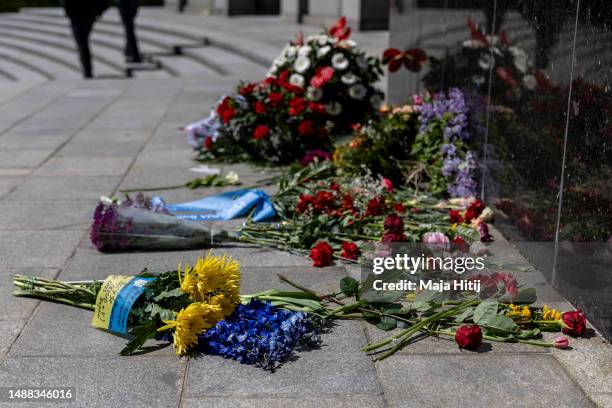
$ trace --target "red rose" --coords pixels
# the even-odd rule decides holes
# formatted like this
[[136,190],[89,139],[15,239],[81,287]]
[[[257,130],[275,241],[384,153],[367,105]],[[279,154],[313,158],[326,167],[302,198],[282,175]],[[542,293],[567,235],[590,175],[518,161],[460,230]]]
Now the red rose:
[[269,135],[269,130],[268,126],[264,125],[258,125],[255,129],[253,133],[253,139],[257,140],[261,140],[268,137]]
[[304,120],[299,123],[298,128],[298,133],[302,136],[309,136],[313,134],[315,130],[313,122],[309,120]]
[[254,109],[257,114],[264,114],[266,110],[265,104],[260,101],[256,101],[254,105]]
[[204,143],[206,150],[212,150],[213,146],[213,141],[212,137],[208,136],[207,136],[204,141]]
[[310,257],[313,261],[313,266],[317,267],[321,267],[326,266],[331,264],[333,260],[333,249],[328,243],[324,241],[320,241],[311,249],[310,253]]
[[476,200],[472,202],[468,208],[465,213],[465,222],[471,222],[471,221],[479,216],[485,208],[484,204],[481,200],[477,199]]
[[562,314],[562,321],[567,327],[563,328],[562,331],[565,335],[566,334],[579,337],[584,335],[586,331],[586,317],[584,313],[580,310],[566,312]]
[[455,336],[455,340],[460,348],[471,349],[476,349],[482,342],[482,333],[480,327],[477,325],[463,325],[456,330]]
[[334,199],[333,194],[327,191],[320,191],[316,193],[315,199],[321,210],[322,211],[328,211],[333,209],[334,205]]
[[402,232],[389,232],[391,233],[386,233],[382,236],[381,241],[384,242],[404,242],[406,241],[406,237],[404,233]]
[[235,109],[232,105],[232,99],[229,97],[225,97],[222,101],[217,108],[217,113],[225,124],[227,124],[235,114]]
[[280,103],[281,103],[283,99],[283,95],[280,93],[275,92],[271,92],[268,96],[270,103],[273,107],[275,107]]
[[368,202],[367,207],[365,212],[365,216],[377,216],[382,214],[385,207],[384,200],[385,199],[381,197],[377,197],[372,199]]
[[334,74],[334,69],[330,66],[324,66],[326,67],[321,67],[317,69],[316,74],[312,77],[310,81],[310,85],[314,88],[319,88],[323,86],[330,81]]
[[391,214],[385,218],[384,223],[384,229],[385,233],[404,233],[404,223],[401,217],[395,214]]
[[297,116],[304,112],[306,108],[306,102],[304,98],[300,97],[295,97],[289,101],[289,115],[292,116]]
[[342,245],[342,251],[341,256],[348,259],[353,259],[353,260],[357,259],[360,253],[360,251],[358,247],[355,243],[349,242],[343,242]]
[[463,217],[462,217],[460,212],[456,210],[450,210],[449,214],[450,218],[450,222],[454,224],[455,223],[463,223]]

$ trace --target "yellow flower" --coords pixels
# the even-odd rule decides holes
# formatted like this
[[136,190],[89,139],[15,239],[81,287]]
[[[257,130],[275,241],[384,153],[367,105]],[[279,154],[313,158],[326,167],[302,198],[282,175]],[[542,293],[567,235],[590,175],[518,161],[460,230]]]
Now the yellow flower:
[[232,313],[235,306],[239,301],[240,265],[230,257],[224,256],[218,257],[212,256],[212,251],[203,259],[199,257],[193,269],[186,265],[183,276],[179,267],[179,279],[182,291],[190,296],[190,298],[197,302],[201,302],[212,303],[212,299],[216,299],[215,304],[221,306],[224,315],[226,316]]
[[177,355],[184,355],[190,347],[195,346],[198,342],[198,337],[204,330],[214,326],[222,317],[220,306],[202,303],[193,303],[177,313],[176,320],[163,320],[165,326],[159,328],[158,331],[164,331],[174,329],[174,347]]
[[531,312],[528,306],[525,306],[527,305],[521,307],[520,305],[509,304],[508,306],[510,310],[506,315],[508,317],[514,318],[523,321],[530,320],[531,318]]
[[542,312],[542,320],[561,320],[562,316],[560,312],[559,312],[555,309],[551,309],[546,305],[544,305]]

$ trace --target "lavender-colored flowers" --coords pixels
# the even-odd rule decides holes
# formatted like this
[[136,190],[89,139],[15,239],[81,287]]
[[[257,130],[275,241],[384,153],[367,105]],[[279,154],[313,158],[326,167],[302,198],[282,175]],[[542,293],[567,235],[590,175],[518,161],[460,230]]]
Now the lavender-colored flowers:
[[129,241],[127,237],[133,230],[133,224],[131,219],[120,219],[116,210],[118,205],[114,204],[106,205],[100,201],[97,206],[94,212],[93,221],[90,234],[91,241],[98,250],[116,250],[125,248],[129,245]]
[[198,349],[207,353],[234,359],[244,364],[254,364],[266,369],[272,370],[291,356],[297,347],[317,347],[321,342],[315,322],[305,312],[294,312],[280,309],[263,302],[252,300],[248,305],[239,305],[228,319],[221,321],[214,327],[200,335]]
[[436,94],[431,101],[419,105],[420,132],[427,132],[431,123],[435,121],[443,121],[443,135],[445,142],[441,148],[443,159],[442,174],[452,179],[447,188],[448,193],[453,197],[467,197],[476,195],[477,185],[475,175],[477,164],[475,154],[471,151],[465,149],[465,145],[470,139],[470,129],[474,129],[470,121],[470,110],[464,94],[458,88],[450,88],[448,94],[442,93]]

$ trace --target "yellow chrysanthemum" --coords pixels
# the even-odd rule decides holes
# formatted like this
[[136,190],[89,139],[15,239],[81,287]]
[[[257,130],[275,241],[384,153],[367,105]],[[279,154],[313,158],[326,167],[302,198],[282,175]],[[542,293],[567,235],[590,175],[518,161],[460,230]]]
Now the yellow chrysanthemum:
[[509,304],[508,306],[510,310],[506,315],[506,316],[517,319],[524,320],[530,320],[531,318],[531,311],[528,306],[524,306]]
[[198,335],[207,329],[214,326],[218,320],[222,318],[220,306],[202,303],[193,303],[177,313],[176,320],[163,320],[165,326],[159,328],[158,331],[164,331],[174,329],[174,348],[177,355],[184,355],[190,347],[195,346],[198,342]]
[[215,304],[220,305],[225,316],[232,313],[235,306],[239,301],[240,265],[230,257],[224,256],[218,257],[212,256],[212,250],[204,259],[199,258],[192,269],[187,265],[182,276],[179,267],[179,278],[181,286],[181,290],[189,295],[193,301],[211,303],[215,299]]
[[546,305],[543,306],[542,315],[542,320],[548,320],[552,321],[557,320],[557,321],[562,319],[562,316],[560,312],[559,312],[555,309],[551,309]]

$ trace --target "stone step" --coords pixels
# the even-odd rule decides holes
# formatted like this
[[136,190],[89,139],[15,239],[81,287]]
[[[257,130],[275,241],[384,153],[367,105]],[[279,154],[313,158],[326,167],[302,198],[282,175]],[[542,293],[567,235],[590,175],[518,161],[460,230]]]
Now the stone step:
[[75,61],[68,62],[56,59],[54,55],[41,55],[38,50],[34,50],[30,48],[19,48],[11,44],[5,45],[4,40],[0,38],[0,54],[2,58],[6,57],[19,64],[25,69],[36,70],[48,79],[74,79],[80,77],[80,69]]
[[[45,38],[30,32],[25,32],[18,34],[7,32],[0,27],[0,44],[34,54],[59,63],[64,65],[80,73],[80,66],[78,60],[78,53],[74,44],[67,42],[59,42],[50,37]],[[123,75],[122,67],[113,61],[113,58],[101,49],[92,47],[92,54],[94,69],[94,73],[105,76],[110,75],[112,76]],[[116,60],[121,61],[122,59],[114,58]]]
[[182,54],[190,57],[207,65],[217,65],[224,75],[245,76],[244,80],[255,80],[264,78],[267,71],[267,69],[258,64],[226,50],[212,46],[192,48],[187,47],[182,49]]
[[0,52],[0,81],[21,81],[40,82],[48,80],[52,78],[51,76],[43,72],[41,72],[32,67],[23,64],[21,60],[8,55],[1,51]]
[[191,77],[205,75],[218,75],[218,72],[190,58],[179,56],[165,56],[159,55],[154,58],[160,62],[164,70],[168,71],[171,75],[185,77]]

